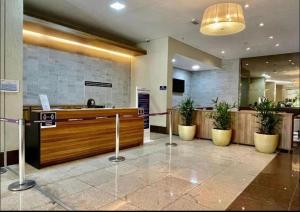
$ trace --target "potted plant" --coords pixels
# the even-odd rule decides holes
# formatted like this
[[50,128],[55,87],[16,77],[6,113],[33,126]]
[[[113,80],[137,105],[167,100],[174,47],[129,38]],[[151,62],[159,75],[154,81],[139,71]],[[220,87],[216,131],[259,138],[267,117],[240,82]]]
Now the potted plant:
[[256,148],[259,152],[268,153],[274,153],[278,145],[279,136],[276,132],[276,128],[280,120],[278,114],[277,114],[279,109],[278,105],[276,105],[271,101],[270,101],[266,98],[262,98],[260,103],[256,103],[253,108],[257,113],[256,116],[258,119],[259,126],[258,130],[259,131],[254,134],[254,143]]
[[218,102],[218,98],[215,100],[213,100],[215,111],[211,112],[209,116],[209,117],[215,121],[213,123],[214,127],[212,130],[212,140],[215,145],[220,146],[226,146],[230,144],[232,134],[231,123],[231,119],[230,110],[235,107],[235,105],[231,105],[224,101],[222,102]]
[[189,97],[188,97],[180,103],[179,107],[179,111],[183,122],[183,125],[178,125],[178,129],[180,138],[184,140],[193,140],[194,137],[196,132],[196,125],[193,124],[193,118],[194,104],[193,100]]

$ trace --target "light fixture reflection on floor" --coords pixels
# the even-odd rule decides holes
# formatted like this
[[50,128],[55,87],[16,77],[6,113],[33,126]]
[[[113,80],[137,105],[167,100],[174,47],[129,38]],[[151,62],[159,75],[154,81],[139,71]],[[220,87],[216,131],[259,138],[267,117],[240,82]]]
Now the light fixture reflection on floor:
[[243,11],[243,9],[240,4],[232,3],[219,3],[221,4],[216,4],[211,6],[206,9],[203,16],[201,25],[200,32],[206,35],[217,36],[221,36],[228,35],[240,32],[244,30],[246,26],[245,25],[245,21]]

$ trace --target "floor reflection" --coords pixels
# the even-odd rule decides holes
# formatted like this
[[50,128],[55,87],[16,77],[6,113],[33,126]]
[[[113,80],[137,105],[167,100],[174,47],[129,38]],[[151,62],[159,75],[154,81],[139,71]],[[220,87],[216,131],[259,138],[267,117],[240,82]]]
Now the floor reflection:
[[[107,160],[113,153],[98,156],[45,168],[40,170],[35,169],[27,165],[26,169],[28,178],[36,180],[42,190],[50,193],[66,205],[75,210],[207,210],[225,210],[231,203],[264,168],[276,155],[257,153],[253,147],[237,145],[231,145],[225,148],[215,146],[209,141],[204,140],[184,141],[173,135],[173,141],[179,145],[175,147],[165,145],[169,140],[168,135],[153,134],[158,138],[154,141],[143,146],[121,151],[122,155],[126,157],[125,162],[113,163]],[[16,176],[9,172],[1,175],[1,210],[64,210],[59,204],[53,204],[52,200],[35,189],[28,190],[23,192],[9,192],[6,187],[12,182],[16,180]],[[11,166],[12,169],[17,170],[18,166]]]

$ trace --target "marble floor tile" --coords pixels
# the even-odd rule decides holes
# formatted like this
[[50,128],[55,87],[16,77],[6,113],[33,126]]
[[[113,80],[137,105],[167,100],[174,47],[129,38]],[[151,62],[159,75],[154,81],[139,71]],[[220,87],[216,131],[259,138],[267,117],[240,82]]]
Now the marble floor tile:
[[140,211],[141,209],[131,204],[126,201],[122,200],[117,200],[113,202],[108,204],[98,210],[109,211]]
[[29,189],[31,190],[27,190],[20,192],[12,192],[12,194],[5,197],[1,197],[1,210],[30,210],[34,208],[48,204],[52,201],[43,195],[38,191],[34,189]]
[[190,190],[194,187],[194,184],[188,182],[180,179],[168,176],[163,179],[149,186],[147,186],[127,196],[126,199],[129,202],[145,210],[159,210],[165,207],[169,204],[174,201],[186,192]]
[[113,166],[106,168],[105,167],[105,171],[106,171],[114,175],[124,175],[132,173],[137,171],[138,170],[136,166],[126,163],[128,162],[125,162],[121,163],[117,163],[113,164]]
[[45,204],[31,209],[34,211],[66,211],[66,209],[65,209],[59,205],[55,203],[47,203],[49,204]]
[[44,186],[40,187],[47,192],[48,192],[54,195],[59,198],[80,192],[81,192],[84,190],[91,188],[91,186],[75,178],[69,178],[71,179],[64,180]]
[[89,185],[94,186],[94,187],[99,186],[113,179],[115,175],[114,174],[107,171],[103,169],[102,169],[95,171],[91,172],[81,175],[77,176],[76,178],[81,181]]
[[150,185],[160,180],[161,180],[169,175],[169,173],[167,172],[162,172],[156,171],[158,170],[154,168],[150,168],[148,169],[144,169],[140,170],[135,173],[137,177],[147,185]]
[[198,211],[205,210],[203,211],[212,210],[208,208],[199,204],[196,200],[187,195],[171,203],[167,206],[163,208],[163,210],[172,211]]
[[216,186],[209,184],[205,185],[200,185],[187,194],[188,195],[198,203],[208,208],[210,208],[214,210],[225,210],[230,204],[238,195],[238,193],[236,193],[230,190],[225,190]]
[[[57,197],[68,206],[77,210],[181,210],[224,210],[253,180],[275,156],[263,154],[256,152],[254,147],[232,144],[227,147],[216,147],[211,141],[203,140],[183,141],[177,136],[172,136],[173,142],[177,143],[178,147],[169,147],[165,145],[169,138],[165,136],[158,135],[158,139],[142,146],[120,151],[120,155],[125,156],[126,161],[118,163],[113,163],[107,160],[113,153],[101,155],[44,168],[39,170],[27,165],[27,178],[36,180],[42,189]],[[1,209],[63,210],[63,208],[54,203],[48,198],[36,190],[30,190],[18,193],[8,191],[7,186],[18,179],[17,177],[9,172],[1,176]],[[12,166],[13,170],[17,170],[18,166]]]
[[63,202],[67,205],[71,207],[75,210],[98,210],[105,205],[114,201],[115,200],[114,196],[113,196],[95,188],[91,188],[81,192],[70,195],[63,198],[62,199]]
[[116,197],[117,198],[121,198],[127,195],[136,191],[141,188],[145,187],[146,186],[146,182],[135,173],[134,174],[130,174],[119,176],[121,175],[116,175],[112,177],[110,181],[99,186],[96,187],[103,191],[104,191]]
[[159,133],[155,133],[151,132],[150,135],[150,139],[153,140],[157,140],[163,138],[167,138],[168,136],[169,135]]

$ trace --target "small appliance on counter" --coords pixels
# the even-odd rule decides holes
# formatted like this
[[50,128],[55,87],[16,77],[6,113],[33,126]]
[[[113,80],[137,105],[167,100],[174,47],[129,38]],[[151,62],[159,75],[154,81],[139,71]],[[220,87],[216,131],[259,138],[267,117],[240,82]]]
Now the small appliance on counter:
[[92,99],[88,99],[87,103],[87,107],[90,108],[105,108],[105,105],[96,105],[95,100],[91,98]]

